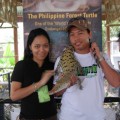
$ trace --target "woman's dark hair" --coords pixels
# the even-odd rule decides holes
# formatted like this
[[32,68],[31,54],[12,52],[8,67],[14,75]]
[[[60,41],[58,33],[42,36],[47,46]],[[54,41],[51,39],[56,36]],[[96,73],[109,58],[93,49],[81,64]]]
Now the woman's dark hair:
[[[35,38],[36,37],[41,35],[45,36],[48,40],[48,41],[50,45],[50,38],[48,34],[45,30],[41,28],[39,28],[31,30],[28,36],[27,44],[24,52],[24,59],[32,59],[33,57],[32,50],[31,52],[30,47]],[[49,61],[49,52],[47,56],[45,59],[46,62],[46,60]]]

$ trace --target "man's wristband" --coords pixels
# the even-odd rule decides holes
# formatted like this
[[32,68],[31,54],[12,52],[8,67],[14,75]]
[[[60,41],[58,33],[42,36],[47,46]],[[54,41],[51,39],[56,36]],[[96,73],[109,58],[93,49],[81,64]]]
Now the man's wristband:
[[103,59],[104,61],[104,58],[102,54],[100,54],[100,56],[98,60],[99,60],[100,63]]

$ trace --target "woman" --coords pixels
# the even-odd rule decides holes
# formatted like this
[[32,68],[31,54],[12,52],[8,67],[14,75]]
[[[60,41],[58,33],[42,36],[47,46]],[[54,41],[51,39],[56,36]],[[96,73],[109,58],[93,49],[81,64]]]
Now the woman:
[[56,110],[56,105],[54,100],[54,96],[49,96],[48,91],[54,86],[52,86],[54,70],[53,71],[54,65],[49,59],[50,41],[50,39],[46,31],[40,28],[38,28],[31,31],[28,37],[27,46],[25,50],[25,52],[24,59],[16,63],[14,70],[12,74],[11,81],[12,81],[11,86],[11,98],[13,101],[20,100],[21,100],[21,105],[20,120],[42,120],[40,119],[47,120],[57,120],[56,115],[57,111]]

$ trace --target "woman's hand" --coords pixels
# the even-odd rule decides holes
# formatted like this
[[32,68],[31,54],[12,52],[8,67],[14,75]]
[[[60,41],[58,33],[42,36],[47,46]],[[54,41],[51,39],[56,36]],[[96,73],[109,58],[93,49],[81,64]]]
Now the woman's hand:
[[40,81],[39,81],[43,87],[44,84],[45,85],[54,74],[54,70],[46,70],[42,75],[42,77]]

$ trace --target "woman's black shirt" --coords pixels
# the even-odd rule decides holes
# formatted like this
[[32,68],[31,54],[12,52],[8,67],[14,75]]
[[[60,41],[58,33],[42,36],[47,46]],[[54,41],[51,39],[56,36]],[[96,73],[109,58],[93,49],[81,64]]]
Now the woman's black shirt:
[[[21,110],[20,115],[21,119],[23,117],[27,119],[34,119],[47,118],[52,116],[56,114],[57,113],[56,108],[55,99],[54,101],[54,96],[50,96],[50,101],[48,102],[43,103],[39,103],[37,92],[35,92],[21,100]],[[42,73],[46,70],[53,70],[54,68],[54,64],[51,62],[44,62],[43,66],[40,68],[37,63],[32,60],[23,60],[16,63],[14,70],[12,74],[11,81],[15,81],[20,82],[22,83],[22,87],[26,87],[34,83],[35,82],[39,81],[41,78]],[[48,90],[51,90],[53,86],[53,77],[47,82]]]

